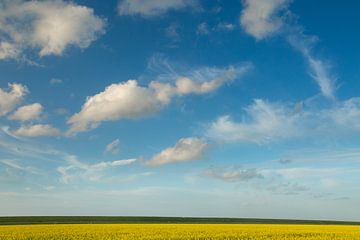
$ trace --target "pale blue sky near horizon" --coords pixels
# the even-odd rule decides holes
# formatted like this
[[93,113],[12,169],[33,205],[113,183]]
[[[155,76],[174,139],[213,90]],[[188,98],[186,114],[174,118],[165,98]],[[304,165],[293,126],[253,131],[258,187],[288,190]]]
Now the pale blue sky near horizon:
[[188,0],[112,0],[105,3],[98,0],[46,0],[42,1],[0,0],[0,216],[21,215],[99,215],[188,216],[360,220],[360,95],[360,53],[358,27],[360,20],[357,11],[360,5],[357,1],[243,0],[220,1]]

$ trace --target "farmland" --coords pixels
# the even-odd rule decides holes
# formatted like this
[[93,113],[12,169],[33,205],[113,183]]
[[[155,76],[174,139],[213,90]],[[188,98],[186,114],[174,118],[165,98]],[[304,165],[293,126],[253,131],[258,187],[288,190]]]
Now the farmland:
[[166,224],[161,224],[158,223],[154,224],[48,224],[26,225],[8,225],[0,226],[0,239],[13,240],[50,240],[54,239],[69,240],[80,240],[84,239],[93,240],[149,239],[196,239],[259,240],[285,239],[308,240],[350,240],[360,239],[360,226],[350,225],[332,225],[290,224],[174,224],[170,223]]

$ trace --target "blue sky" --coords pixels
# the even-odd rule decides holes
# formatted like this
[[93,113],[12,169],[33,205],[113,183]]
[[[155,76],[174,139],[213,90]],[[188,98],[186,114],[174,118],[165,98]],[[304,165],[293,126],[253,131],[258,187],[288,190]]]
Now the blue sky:
[[334,1],[248,0],[215,1],[187,0],[146,0],[80,1],[50,0],[40,1],[4,0],[0,5],[0,215],[118,215],[203,216],[359,220],[360,143],[359,38],[355,28],[360,22],[357,12],[359,4],[353,1],[346,4]]

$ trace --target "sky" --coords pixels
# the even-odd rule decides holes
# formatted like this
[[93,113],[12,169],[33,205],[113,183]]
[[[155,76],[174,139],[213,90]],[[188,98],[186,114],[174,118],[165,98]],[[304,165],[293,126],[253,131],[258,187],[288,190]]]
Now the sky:
[[244,0],[152,0],[111,0],[105,2],[98,0],[46,0],[42,1],[0,0],[0,215],[97,215],[229,217],[352,220],[360,220],[360,80],[360,36],[355,28],[360,24],[359,11],[360,3],[356,1]]

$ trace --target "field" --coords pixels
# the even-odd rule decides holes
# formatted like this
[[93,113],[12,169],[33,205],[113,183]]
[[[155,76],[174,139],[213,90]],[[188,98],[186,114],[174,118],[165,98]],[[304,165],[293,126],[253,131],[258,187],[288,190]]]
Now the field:
[[230,240],[234,239],[243,240],[283,240],[288,239],[305,240],[360,240],[360,226],[340,225],[312,225],[290,224],[39,224],[35,225],[14,225],[0,226],[0,240],[88,240],[106,240],[139,239],[175,239],[179,240],[186,239],[223,239]]

